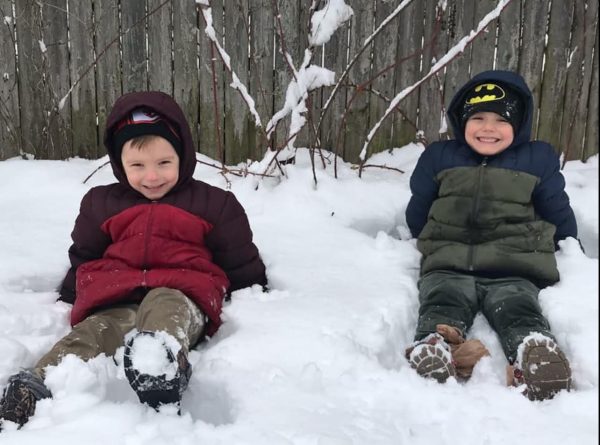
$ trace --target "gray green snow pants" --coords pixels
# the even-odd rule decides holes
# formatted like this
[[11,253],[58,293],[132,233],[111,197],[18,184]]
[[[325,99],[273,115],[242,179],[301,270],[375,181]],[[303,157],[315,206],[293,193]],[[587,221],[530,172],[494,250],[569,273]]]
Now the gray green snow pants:
[[472,325],[475,316],[480,309],[498,336],[505,354],[511,364],[516,359],[517,349],[522,340],[532,332],[537,332],[554,339],[548,322],[542,313],[538,300],[539,289],[528,280],[517,277],[495,278],[486,278],[450,271],[435,271],[424,275],[418,282],[420,306],[415,340],[419,340],[436,330],[436,324],[445,324],[458,328],[464,335]]
[[168,288],[155,288],[148,292],[140,304],[133,304],[117,306],[98,311],[85,319],[73,327],[69,334],[58,341],[49,352],[42,357],[34,367],[34,371],[44,377],[44,367],[51,365],[57,365],[66,354],[73,354],[84,360],[90,359],[104,353],[109,356],[114,354],[118,348],[124,344],[124,336],[134,328],[140,331],[164,331],[176,338],[186,352],[199,341],[204,325],[204,316],[196,304],[180,291]]

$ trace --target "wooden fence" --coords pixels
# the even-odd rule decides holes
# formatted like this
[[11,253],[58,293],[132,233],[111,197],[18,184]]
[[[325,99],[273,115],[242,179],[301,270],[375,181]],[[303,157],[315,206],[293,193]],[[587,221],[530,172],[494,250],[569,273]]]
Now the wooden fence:
[[[30,153],[41,159],[96,158],[103,155],[102,131],[111,106],[118,96],[128,91],[159,90],[171,93],[187,113],[199,152],[231,164],[262,157],[266,144],[238,92],[230,88],[231,79],[204,33],[205,25],[195,0],[0,0],[0,143],[0,159]],[[452,95],[473,73],[492,68],[516,70],[524,76],[535,95],[537,107],[534,135],[551,143],[571,159],[585,159],[598,152],[598,0],[513,0],[479,37],[439,73],[402,101],[377,134],[370,147],[371,153],[403,145],[421,136],[430,141],[445,137],[441,116]],[[451,0],[437,21],[438,0],[414,0],[384,29],[350,71],[345,87],[340,90],[317,130],[315,124],[332,87],[313,92],[308,114],[312,123],[303,130],[296,145],[314,145],[318,133],[323,148],[339,151],[347,161],[356,162],[367,133],[383,114],[390,99],[425,75],[430,67],[498,5],[499,0]],[[291,74],[280,52],[281,37],[276,13],[278,8],[286,48],[298,67],[307,44],[310,0],[211,0],[215,28],[232,61],[232,67],[256,101],[256,108],[265,123],[283,105]],[[329,68],[339,76],[373,30],[400,4],[400,0],[345,0],[355,10],[352,19],[339,30],[326,45],[315,50],[314,62]],[[285,130],[278,130],[276,145],[285,140]],[[217,139],[226,148],[219,154]],[[389,65],[389,70],[368,82]]]

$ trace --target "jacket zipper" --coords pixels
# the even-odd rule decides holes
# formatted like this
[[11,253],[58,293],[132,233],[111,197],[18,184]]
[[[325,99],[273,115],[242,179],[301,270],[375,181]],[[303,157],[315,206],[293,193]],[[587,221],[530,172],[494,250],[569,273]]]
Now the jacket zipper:
[[468,258],[467,262],[469,271],[473,271],[474,269],[473,261],[475,250],[473,233],[474,231],[473,227],[475,224],[476,219],[479,212],[481,197],[481,191],[483,180],[484,170],[487,165],[487,157],[484,158],[479,167],[478,178],[478,182],[475,196],[471,214],[471,227],[469,237],[469,247]]
[[144,236],[144,248],[142,259],[142,280],[141,287],[147,287],[146,276],[148,269],[147,259],[148,255],[148,248],[150,235],[152,227],[154,209],[157,201],[152,201],[146,225],[146,230]]

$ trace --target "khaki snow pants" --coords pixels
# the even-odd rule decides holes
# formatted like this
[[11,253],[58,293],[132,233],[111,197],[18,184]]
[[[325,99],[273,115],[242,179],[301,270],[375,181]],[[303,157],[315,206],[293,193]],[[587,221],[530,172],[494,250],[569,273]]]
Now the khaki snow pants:
[[133,329],[140,331],[163,331],[175,337],[186,352],[198,342],[202,333],[205,323],[203,314],[196,304],[179,290],[167,288],[155,288],[148,292],[140,304],[133,304],[117,306],[98,311],[85,319],[73,327],[70,333],[57,342],[49,352],[42,357],[34,367],[34,371],[43,377],[45,368],[50,365],[57,365],[66,354],[73,354],[86,361],[103,353],[109,356],[114,355],[117,349],[124,344],[124,336]]

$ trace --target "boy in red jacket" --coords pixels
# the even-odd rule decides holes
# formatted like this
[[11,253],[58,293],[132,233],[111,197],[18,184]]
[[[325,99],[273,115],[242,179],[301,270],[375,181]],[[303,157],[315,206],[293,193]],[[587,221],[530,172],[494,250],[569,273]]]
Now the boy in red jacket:
[[178,406],[191,374],[191,366],[187,359],[188,352],[204,335],[211,335],[219,328],[222,302],[226,293],[255,284],[266,286],[265,267],[252,240],[252,234],[245,211],[232,193],[193,179],[196,157],[189,126],[181,109],[169,95],[158,92],[128,93],[118,99],[107,121],[105,143],[117,183],[92,188],[83,198],[72,235],[73,243],[69,250],[71,266],[61,286],[59,299],[73,304],[71,315],[72,331],[58,342],[32,369],[23,371],[11,377],[0,404],[0,418],[23,425],[34,412],[37,400],[52,396],[43,383],[45,367],[57,365],[65,355],[72,353],[86,361],[102,353],[113,355],[120,346],[125,345],[124,361],[125,373],[140,401],[156,408],[172,402]]

